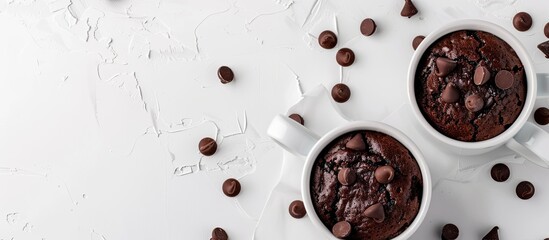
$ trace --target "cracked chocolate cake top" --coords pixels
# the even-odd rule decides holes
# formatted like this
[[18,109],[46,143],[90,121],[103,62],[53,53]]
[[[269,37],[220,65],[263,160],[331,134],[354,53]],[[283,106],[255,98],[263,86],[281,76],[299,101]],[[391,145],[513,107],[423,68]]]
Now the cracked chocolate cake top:
[[414,157],[405,146],[392,137],[380,132],[368,131],[357,131],[344,134],[327,145],[317,158],[312,168],[310,189],[313,205],[317,214],[326,227],[332,230],[335,236],[342,236],[339,225],[350,225],[350,232],[341,238],[348,239],[359,239],[382,240],[396,237],[401,233],[412,223],[419,211],[423,192],[423,180],[420,169]]
[[504,41],[491,33],[480,31],[468,31],[464,30],[447,34],[436,41],[426,50],[418,65],[415,78],[415,92],[418,105],[423,115],[432,126],[444,135],[457,140],[471,142],[487,140],[500,134],[512,125],[519,115],[524,105],[526,93],[526,79],[523,65],[514,50]]

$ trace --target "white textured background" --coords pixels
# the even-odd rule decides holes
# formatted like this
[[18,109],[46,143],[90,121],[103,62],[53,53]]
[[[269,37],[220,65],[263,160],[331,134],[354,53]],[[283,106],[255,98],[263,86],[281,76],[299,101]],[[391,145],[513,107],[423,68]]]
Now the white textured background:
[[[212,227],[221,226],[229,232],[231,239],[252,239],[257,228],[276,230],[262,239],[295,239],[291,230],[275,232],[281,222],[308,224],[308,219],[294,220],[287,216],[287,204],[281,204],[274,210],[272,203],[266,211],[280,211],[281,220],[261,220],[261,213],[281,175],[283,159],[282,150],[266,137],[265,130],[273,115],[285,112],[306,93],[320,84],[328,88],[341,81],[349,85],[353,95],[349,102],[339,105],[343,114],[350,119],[416,121],[393,114],[406,103],[405,81],[408,64],[412,54],[411,40],[455,19],[477,18],[495,22],[507,28],[522,41],[530,53],[538,71],[549,72],[549,62],[535,46],[546,39],[542,30],[549,17],[549,2],[542,0],[524,0],[414,1],[420,13],[410,19],[399,16],[402,0],[174,0],[0,0],[0,239],[84,239],[99,240],[150,239],[208,239]],[[549,236],[549,191],[547,170],[511,158],[512,179],[502,184],[494,183],[488,176],[489,166],[474,164],[453,181],[439,181],[434,192],[431,212],[414,239],[437,239],[439,226],[454,221],[461,228],[463,239],[479,239],[494,225],[500,225],[502,239],[542,239]],[[522,33],[512,29],[511,17],[518,11],[527,11],[534,17],[534,25],[530,31]],[[536,196],[527,202],[514,196],[514,188],[521,179],[531,180],[537,187]],[[327,50],[318,47],[316,36],[326,28],[338,32],[339,41],[337,49]],[[229,177],[239,178],[244,189],[236,199],[225,198],[220,190],[222,182]],[[342,47],[351,47],[358,56],[353,66],[341,70],[335,61],[335,52]],[[215,137],[220,145],[213,157],[202,157],[197,150],[197,142],[204,136]],[[220,84],[215,72],[220,65],[229,65],[237,75],[235,81],[226,85]],[[359,31],[359,24],[366,17],[374,18],[379,28],[372,37],[363,37]],[[313,240],[314,229],[295,230]],[[423,151],[430,152],[429,144],[422,144]],[[548,107],[549,99],[536,103]],[[440,155],[441,164],[449,160]],[[446,173],[432,172],[439,177]]]

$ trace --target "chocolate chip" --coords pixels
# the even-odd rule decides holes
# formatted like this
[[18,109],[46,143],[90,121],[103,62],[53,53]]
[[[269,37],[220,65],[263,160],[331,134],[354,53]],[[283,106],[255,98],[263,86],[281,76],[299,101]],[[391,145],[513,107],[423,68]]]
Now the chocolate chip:
[[452,60],[445,57],[438,57],[436,60],[436,69],[435,74],[440,77],[444,77],[454,70],[457,65],[457,62]]
[[212,239],[215,240],[228,240],[228,236],[225,230],[219,227],[217,227],[212,230]]
[[545,27],[544,28],[544,34],[548,39],[549,37],[549,23],[546,23]]
[[318,38],[319,45],[323,48],[327,49],[331,49],[335,47],[337,44],[337,37],[335,33],[329,30],[328,30],[321,32]]
[[206,156],[210,156],[214,154],[216,152],[217,148],[217,144],[214,139],[207,137],[202,139],[201,139],[198,146],[201,153]]
[[348,101],[351,95],[351,92],[348,86],[344,84],[340,83],[338,84],[336,84],[332,89],[331,94],[333,98],[336,102],[341,103]]
[[395,171],[393,167],[387,165],[385,166],[381,166],[376,169],[374,173],[374,176],[378,182],[382,184],[386,184],[392,181],[395,175]]
[[516,188],[516,193],[518,197],[524,200],[530,199],[535,193],[535,188],[533,184],[527,181],[523,181],[519,183]]
[[304,120],[301,115],[297,114],[292,114],[288,117],[299,123],[302,125],[304,125]]
[[348,148],[357,151],[362,151],[366,149],[366,145],[363,139],[362,140],[362,136],[360,133],[356,133],[346,144],[346,148]]
[[454,224],[449,223],[449,224],[444,225],[442,229],[441,238],[443,240],[453,240],[457,239],[459,235],[459,231],[458,227]]
[[495,77],[495,82],[497,87],[503,90],[509,89],[513,84],[514,82],[514,76],[510,71],[506,70],[502,70],[498,72]]
[[338,176],[338,180],[341,184],[346,186],[348,185],[352,185],[356,180],[356,175],[355,171],[349,168],[343,168],[339,170]]
[[484,101],[482,97],[480,95],[476,94],[472,94],[465,99],[465,105],[467,109],[471,112],[476,112],[481,110],[484,106]]
[[412,42],[412,46],[415,51],[417,48],[425,38],[425,36],[419,35],[415,37],[414,38]]
[[494,180],[498,182],[502,182],[506,181],[509,177],[510,175],[510,171],[507,165],[500,163],[496,164],[491,168],[491,176]]
[[459,99],[460,94],[458,89],[451,83],[449,83],[445,88],[441,94],[441,97],[444,102],[449,103],[454,103],[458,101]]
[[549,58],[549,41],[546,41],[541,43],[537,46],[539,50],[540,50],[544,53],[546,58]]
[[348,237],[351,233],[351,225],[349,222],[343,221],[341,221],[337,223],[332,227],[332,232],[335,237],[342,239]]
[[234,74],[233,72],[229,67],[225,66],[221,66],[218,70],[217,73],[221,83],[226,84],[234,80]]
[[475,69],[474,76],[474,83],[477,85],[482,85],[486,83],[490,78],[491,74],[488,68],[484,66],[479,66]]
[[545,125],[549,124],[549,109],[544,107],[541,107],[537,109],[534,114],[534,120],[540,125]]
[[222,186],[223,193],[227,196],[230,197],[234,197],[238,195],[240,193],[241,189],[241,185],[239,181],[233,178],[228,178],[230,179],[225,180]]
[[296,200],[292,202],[291,203],[289,206],[289,214],[293,217],[297,219],[303,218],[306,214],[306,210],[303,201],[299,200]]
[[532,18],[528,13],[524,12],[520,12],[516,14],[513,19],[513,24],[515,28],[519,31],[526,31],[530,29],[532,25]]
[[498,226],[494,226],[482,239],[483,240],[499,240],[498,230],[499,228]]
[[355,56],[353,51],[351,49],[347,48],[343,48],[339,50],[338,51],[336,55],[336,60],[338,64],[344,67],[345,67],[349,66],[353,64],[355,60]]
[[414,5],[411,0],[405,0],[405,3],[402,9],[400,14],[401,16],[410,18],[411,17],[418,13],[418,11],[416,7]]
[[377,203],[368,207],[363,213],[366,217],[372,218],[375,222],[380,223],[384,221],[385,217],[384,209],[382,204],[378,203]]
[[366,36],[370,36],[375,32],[377,25],[376,27],[375,21],[369,18],[367,18],[363,20],[360,26],[360,30],[363,35]]

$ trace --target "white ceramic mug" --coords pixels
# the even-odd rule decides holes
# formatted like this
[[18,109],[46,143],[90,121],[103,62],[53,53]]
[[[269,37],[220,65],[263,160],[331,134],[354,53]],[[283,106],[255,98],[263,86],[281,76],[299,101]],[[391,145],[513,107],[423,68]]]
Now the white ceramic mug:
[[[542,95],[546,95],[548,80],[548,74],[535,74],[531,60],[526,50],[519,41],[508,31],[502,27],[492,23],[480,20],[472,20],[459,20],[446,25],[434,31],[425,38],[418,47],[415,52],[410,63],[408,71],[408,92],[409,100],[416,118],[427,132],[450,150],[459,154],[472,155],[484,153],[495,149],[505,144],[510,149],[521,155],[527,159],[543,167],[549,168],[549,134],[534,124],[527,121],[532,112],[536,98]],[[447,34],[461,30],[478,30],[488,32],[500,38],[509,44],[515,51],[523,64],[527,83],[527,92],[525,102],[522,111],[516,120],[509,128],[499,135],[487,140],[475,142],[467,142],[456,140],[445,135],[436,130],[425,118],[418,107],[415,94],[414,85],[417,66],[425,51],[437,40]],[[544,88],[538,89],[538,84]]]
[[281,115],[279,115],[274,118],[269,127],[267,132],[270,137],[281,146],[288,151],[296,155],[305,157],[306,161],[303,169],[301,181],[301,189],[303,201],[308,215],[315,226],[322,231],[325,236],[330,239],[336,239],[332,234],[330,229],[326,228],[316,213],[312,201],[310,190],[310,183],[312,167],[317,157],[325,147],[335,139],[347,133],[359,130],[367,130],[380,132],[393,137],[405,146],[413,155],[421,171],[423,182],[423,193],[419,211],[412,223],[398,236],[392,239],[399,240],[403,240],[407,239],[417,230],[427,213],[431,198],[432,190],[432,186],[430,174],[428,167],[420,151],[412,141],[400,131],[387,125],[378,122],[366,121],[349,122],[331,131],[320,137],[308,129],[291,119]]

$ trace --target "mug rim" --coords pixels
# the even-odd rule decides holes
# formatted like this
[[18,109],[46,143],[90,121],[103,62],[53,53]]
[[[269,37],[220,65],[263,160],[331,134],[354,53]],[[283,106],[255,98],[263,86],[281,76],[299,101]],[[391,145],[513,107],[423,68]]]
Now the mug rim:
[[321,137],[319,141],[315,144],[307,156],[303,170],[301,182],[301,191],[305,209],[314,225],[322,231],[324,235],[332,239],[338,239],[333,236],[331,229],[327,228],[318,216],[312,202],[310,187],[312,169],[317,157],[327,145],[340,136],[350,132],[361,130],[370,131],[374,131],[386,134],[392,137],[402,144],[410,151],[419,167],[422,175],[423,183],[423,188],[422,197],[419,210],[411,224],[401,233],[392,240],[404,240],[409,238],[419,227],[427,214],[430,204],[432,192],[432,182],[429,168],[420,150],[411,139],[406,136],[402,131],[383,123],[372,121],[354,121],[332,130]]
[[[483,20],[473,19],[463,19],[454,21],[438,28],[428,35],[421,43],[415,51],[410,62],[407,75],[408,85],[408,96],[412,110],[416,118],[427,132],[441,142],[459,149],[474,150],[488,149],[502,145],[513,137],[524,125],[527,121],[534,107],[537,89],[537,79],[531,59],[527,51],[521,43],[511,32],[500,26],[494,23]],[[427,120],[419,108],[415,94],[415,77],[418,65],[425,52],[435,41],[448,34],[462,30],[474,30],[488,32],[498,37],[510,45],[520,59],[525,71],[526,81],[526,98],[521,112],[510,127],[498,135],[486,140],[470,142],[458,140],[445,135],[433,127]]]

